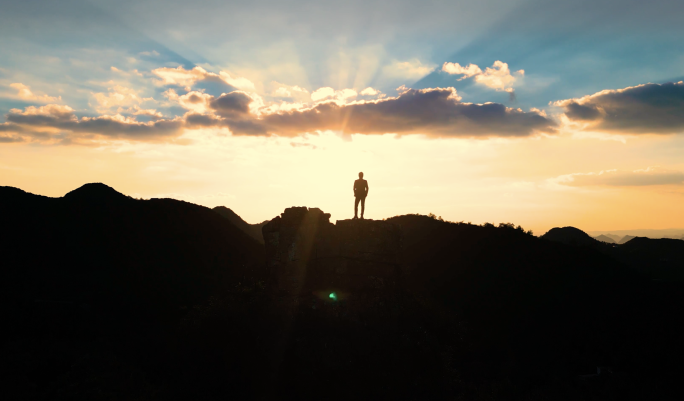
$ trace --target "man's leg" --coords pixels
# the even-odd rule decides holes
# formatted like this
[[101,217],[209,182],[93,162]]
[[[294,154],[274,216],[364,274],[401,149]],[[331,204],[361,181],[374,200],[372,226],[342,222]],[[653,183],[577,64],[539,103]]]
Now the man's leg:
[[364,216],[365,206],[365,197],[361,197],[363,198],[360,198],[361,204],[361,218],[362,220]]
[[[357,218],[358,214],[358,209],[359,201],[362,199],[359,197],[355,197],[354,214],[354,218]],[[363,206],[362,208],[362,216],[363,214]]]

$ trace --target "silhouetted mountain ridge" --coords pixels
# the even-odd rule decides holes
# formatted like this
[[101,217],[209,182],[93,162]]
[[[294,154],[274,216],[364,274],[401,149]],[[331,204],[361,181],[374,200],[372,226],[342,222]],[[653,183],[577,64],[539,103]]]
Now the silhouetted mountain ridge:
[[218,206],[213,208],[213,210],[222,216],[227,219],[234,225],[239,228],[252,237],[258,241],[263,244],[264,242],[262,231],[262,227],[268,222],[266,221],[260,223],[254,224],[250,224],[246,222],[238,215],[233,211],[231,209],[224,206]]
[[64,195],[64,199],[72,201],[95,202],[117,201],[132,200],[131,198],[102,183],[88,183]]
[[577,228],[570,226],[559,228],[560,227],[553,228],[540,237],[552,241],[568,244],[584,245],[593,246],[598,244],[597,240],[593,238],[583,231]]
[[13,211],[0,215],[3,267],[2,289],[41,299],[68,299],[91,304],[114,305],[147,305],[169,311],[182,305],[191,305],[209,296],[227,280],[253,276],[259,269],[263,252],[262,246],[209,208],[170,199],[134,200],[103,184],[87,184],[60,198],[41,197],[8,187],[0,187],[0,209]]

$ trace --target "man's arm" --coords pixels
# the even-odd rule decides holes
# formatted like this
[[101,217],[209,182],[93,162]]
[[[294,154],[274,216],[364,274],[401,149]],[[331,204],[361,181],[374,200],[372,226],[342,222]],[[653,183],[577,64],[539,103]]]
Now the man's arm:
[[369,191],[368,181],[367,183],[367,181],[363,181],[365,182],[365,186],[364,191],[365,189],[365,195],[367,195]]

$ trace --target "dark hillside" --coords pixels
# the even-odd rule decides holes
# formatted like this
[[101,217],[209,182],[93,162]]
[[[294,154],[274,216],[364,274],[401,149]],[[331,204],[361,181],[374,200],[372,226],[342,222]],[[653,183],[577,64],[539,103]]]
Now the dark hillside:
[[[456,318],[464,342],[454,348],[454,365],[463,376],[470,372],[472,381],[486,376],[493,380],[512,380],[520,385],[532,379],[549,383],[605,365],[634,374],[647,371],[656,376],[679,370],[677,361],[684,353],[676,338],[684,333],[681,326],[672,323],[681,320],[679,313],[684,304],[681,298],[682,286],[675,283],[656,283],[607,254],[602,248],[563,244],[532,236],[510,225],[480,226],[442,222],[425,216],[408,215],[388,219],[401,226],[404,235],[403,264],[406,285],[415,296],[423,298],[433,312]],[[653,384],[662,378],[651,376],[646,382]]]
[[[103,184],[88,184],[60,198],[49,198],[6,187],[0,187],[0,292],[5,329],[0,337],[3,346],[0,376],[10,378],[3,385],[4,391],[23,399],[110,399],[135,397],[158,392],[167,387],[162,383],[179,382],[172,391],[181,392],[185,385],[176,375],[189,378],[199,357],[204,368],[215,369],[217,365],[205,356],[217,352],[190,346],[207,340],[182,341],[194,333],[203,310],[217,299],[242,290],[264,279],[263,246],[209,208],[170,199],[134,200]],[[245,367],[236,353],[232,362],[219,364],[231,373],[232,380],[245,381],[237,372]],[[249,333],[223,332],[222,341],[241,343],[249,339]],[[231,320],[240,319],[246,310],[237,312],[242,298],[233,296]]]
[[635,237],[616,248],[615,253],[615,258],[655,279],[678,280],[684,280],[684,241],[677,239],[653,239],[642,237]]
[[618,241],[618,244],[623,244],[629,241],[634,238],[636,238],[635,236],[627,235],[626,234],[623,238]]
[[[329,215],[316,208],[290,208],[264,226],[265,247],[212,209],[170,199],[134,200],[102,184],[88,184],[60,198],[49,198],[6,187],[0,188],[0,308],[6,328],[0,335],[0,385],[8,399],[139,400],[306,399],[347,399],[351,398],[504,400],[565,399],[617,400],[674,399],[682,373],[684,288],[677,276],[652,281],[654,268],[676,271],[682,260],[684,241],[635,239],[624,245],[603,244],[573,227],[549,231],[551,237],[538,238],[510,224],[480,226],[446,222],[419,215],[398,216],[385,220],[341,220],[333,225]],[[597,366],[610,366],[615,373],[585,380],[577,375],[595,373]]]
[[684,280],[684,241],[677,239],[662,238],[656,239],[641,237],[625,236],[617,245],[607,241],[599,241],[600,237],[594,238],[574,227],[565,227],[563,228],[554,228],[545,234],[541,238],[551,241],[571,245],[575,248],[592,248],[618,261],[651,279],[666,280]]
[[266,221],[256,224],[250,224],[244,221],[242,218],[229,208],[222,206],[218,206],[211,209],[230,221],[233,225],[237,227],[258,241],[263,244],[264,242],[262,231],[262,227],[268,222]]
[[0,189],[0,208],[6,212],[0,215],[2,252],[2,290],[35,299],[105,305],[127,305],[137,310],[147,307],[160,308],[166,311],[202,300],[229,281],[258,276],[262,259],[262,246],[209,209],[189,203],[170,199],[133,200],[102,184],[88,184],[60,198],[48,198],[5,187]]
[[554,242],[559,242],[571,245],[596,246],[600,244],[597,239],[593,238],[583,231],[574,227],[569,226],[560,228],[559,227],[553,228],[543,235],[541,237]]

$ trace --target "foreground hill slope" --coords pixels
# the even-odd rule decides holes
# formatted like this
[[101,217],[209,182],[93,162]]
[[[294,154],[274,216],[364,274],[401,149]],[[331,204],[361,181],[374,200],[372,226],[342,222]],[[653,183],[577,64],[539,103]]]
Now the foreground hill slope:
[[[437,398],[452,391],[467,399],[479,399],[482,392],[499,395],[491,399],[525,399],[524,394],[544,382],[546,400],[577,390],[572,384],[578,374],[596,372],[596,366],[611,366],[630,375],[640,374],[642,390],[657,392],[657,382],[673,384],[659,376],[677,371],[682,348],[677,338],[684,333],[675,322],[684,304],[679,296],[682,287],[677,283],[658,283],[597,247],[561,243],[535,237],[510,225],[475,225],[444,222],[427,216],[411,215],[393,217],[382,222],[342,220],[335,225],[318,223],[323,229],[311,239],[284,239],[287,233],[310,232],[315,225],[302,218],[304,230],[285,223],[292,209],[287,209],[279,222],[277,218],[264,228],[266,240],[277,242],[279,251],[269,253],[269,264],[290,270],[290,262],[303,265],[278,278],[299,301],[288,304],[286,309],[298,308],[286,330],[293,337],[287,342],[281,379],[275,386],[291,396],[305,394],[312,399],[326,387],[342,397],[357,394],[346,383],[362,383],[374,396],[389,395],[395,398]],[[328,269],[327,294],[339,290],[343,296],[341,304],[315,297],[315,284],[308,278]],[[402,238],[400,248],[383,244],[381,232],[392,233],[386,225],[398,226]],[[379,273],[383,258],[389,267],[397,266],[399,277]],[[367,277],[359,277],[355,267],[362,258],[367,266]],[[618,384],[613,393],[628,396],[631,390]],[[313,256],[308,264],[297,256],[300,249]],[[353,276],[360,288],[342,284]],[[309,209],[308,214],[321,215],[321,210]],[[277,296],[277,305],[283,304],[283,293]],[[357,249],[368,256],[353,256]],[[375,289],[362,283],[377,282]],[[279,236],[271,235],[278,224]],[[390,252],[381,258],[380,250]]]
[[[5,187],[0,188],[1,311],[9,328],[0,334],[0,377],[9,377],[3,388],[14,388],[16,399],[256,399],[336,399],[365,398],[398,399],[671,399],[681,378],[683,288],[679,280],[652,280],[647,272],[628,264],[634,260],[651,267],[654,255],[678,263],[680,243],[631,241],[625,245],[605,245],[590,237],[589,245],[538,238],[510,224],[480,226],[446,222],[419,215],[397,216],[384,221],[342,220],[333,225],[329,215],[316,208],[290,208],[264,226],[267,249],[214,210],[170,199],[133,200],[102,184],[89,184],[60,198],[48,198]],[[610,366],[619,374],[587,386],[577,383],[578,374],[596,372],[596,366]],[[573,239],[589,236],[572,228]]]
[[684,280],[684,240],[663,238],[659,239],[654,239],[642,237],[635,237],[626,242],[621,244],[613,250],[614,257],[619,260],[654,279],[669,280]]
[[139,311],[149,308],[167,312],[181,306],[191,305],[206,297],[225,283],[260,274],[259,268],[262,263],[262,246],[228,221],[207,208],[171,199],[134,200],[103,184],[87,184],[58,199],[30,194],[15,188],[0,187],[0,241],[2,264],[0,285],[3,291],[24,299],[107,306],[120,310],[123,306]]
[[591,240],[570,245],[532,236],[509,225],[495,226],[446,223],[423,216],[408,215],[387,219],[401,226],[404,238],[402,259],[406,286],[410,292],[432,306],[429,310],[460,320],[458,333],[466,343],[456,347],[455,364],[460,371],[476,372],[474,377],[516,377],[534,374],[559,377],[574,372],[589,372],[602,363],[631,374],[661,375],[679,371],[678,359],[684,355],[684,350],[677,338],[684,333],[679,315],[684,305],[680,295],[684,289],[680,281],[654,281],[644,272],[631,264],[638,251],[646,253],[636,263],[651,267],[659,259],[653,257],[654,247],[671,257],[670,261],[679,261],[684,256],[683,241],[630,241],[619,254],[611,245],[594,246],[598,241],[583,235],[572,236]]

